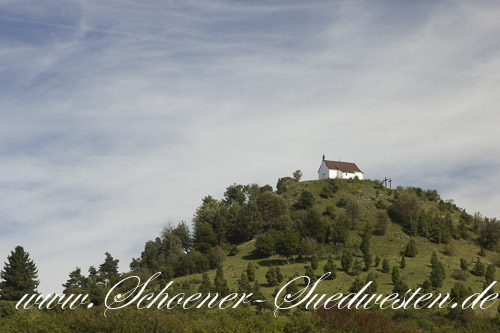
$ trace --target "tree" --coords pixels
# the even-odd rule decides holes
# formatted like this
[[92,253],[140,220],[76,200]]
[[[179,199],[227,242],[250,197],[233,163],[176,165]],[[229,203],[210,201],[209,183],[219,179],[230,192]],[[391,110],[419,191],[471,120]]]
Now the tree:
[[417,248],[416,243],[414,239],[411,239],[405,248],[405,256],[414,258],[417,254]]
[[224,277],[224,273],[221,265],[217,268],[216,275],[214,281],[214,291],[220,295],[221,296],[225,296],[229,294],[230,293],[227,281]]
[[249,281],[245,272],[242,272],[238,281],[238,293],[249,293],[251,289],[251,286]]
[[460,266],[462,271],[468,271],[469,264],[468,261],[462,258],[460,260]]
[[443,264],[438,260],[436,252],[433,252],[431,259],[431,265],[432,269],[431,271],[430,280],[431,284],[434,289],[441,288],[443,284],[443,282],[446,277],[445,269]]
[[400,268],[403,269],[406,267],[405,257],[403,254],[401,257]]
[[298,209],[304,209],[311,208],[313,205],[315,201],[315,199],[311,192],[307,191],[308,190],[303,190],[301,193],[299,200],[296,202],[295,207]]
[[274,286],[278,284],[277,273],[276,275],[276,270],[274,267],[270,267],[267,272],[266,275],[266,279],[268,283],[270,286]]
[[341,265],[345,272],[348,273],[350,268],[352,265],[353,261],[353,257],[351,253],[347,251],[344,251],[341,258]]
[[115,260],[109,252],[105,252],[105,259],[104,263],[99,266],[99,275],[103,278],[106,283],[108,283],[118,276],[118,264],[119,260],[117,259]]
[[255,279],[256,269],[254,264],[252,263],[254,262],[249,262],[247,266],[247,277],[249,281],[249,282],[253,282]]
[[381,259],[379,256],[376,256],[375,259],[375,264],[374,262],[375,267],[378,267],[380,263]]
[[368,271],[370,267],[372,262],[372,258],[370,253],[369,251],[364,254],[363,258],[365,265],[365,270]]
[[63,292],[67,293],[72,290],[77,289],[81,289],[85,288],[86,282],[86,278],[81,274],[81,270],[79,267],[75,267],[77,268],[73,271],[69,273],[69,278],[66,283],[62,285],[65,288]]
[[378,210],[376,216],[376,221],[374,233],[378,235],[385,235],[385,234],[390,223],[390,219],[389,216],[385,210]]
[[495,265],[489,264],[487,267],[485,275],[485,278],[486,282],[488,285],[492,283],[495,279],[495,274],[496,270],[494,266]]
[[361,279],[360,278],[356,278],[353,282],[349,290],[352,293],[356,293],[360,290],[361,290],[364,285],[365,285]]
[[373,281],[372,282],[368,287],[366,290],[367,293],[372,294],[376,292],[378,288],[378,285],[376,281],[376,275],[374,272],[370,272],[367,276],[365,282],[365,286],[369,281]]
[[279,194],[281,194],[285,192],[290,184],[292,184],[295,182],[296,182],[293,178],[287,177],[283,177],[278,180],[276,188],[276,192]]
[[204,272],[202,276],[202,281],[199,287],[198,292],[204,294],[210,293],[212,290],[212,286],[207,272]]
[[[306,269],[305,276],[309,277],[310,280],[309,283],[312,284],[315,282],[316,282],[317,278],[313,270],[310,266],[306,266]],[[307,283],[307,280],[304,281]]]
[[293,179],[297,181],[297,182],[300,181],[301,177],[302,177],[302,173],[301,170],[296,170],[293,174]]
[[25,294],[35,294],[39,284],[37,267],[33,261],[29,258],[29,253],[24,250],[22,246],[17,246],[7,258],[7,261],[3,269],[0,273],[0,299],[5,300],[19,300]]
[[394,215],[394,220],[398,221],[406,230],[410,232],[414,232],[412,226],[412,222],[415,222],[418,218],[423,206],[422,200],[413,192],[406,190],[399,194],[397,199],[391,209],[391,219]]
[[299,244],[299,238],[296,232],[291,228],[286,228],[281,234],[276,244],[278,254],[288,259],[293,255],[297,253],[298,248]]
[[398,284],[398,283],[400,280],[400,271],[398,266],[393,266],[392,271],[391,279],[394,285]]
[[384,273],[388,273],[390,269],[390,267],[389,260],[386,258],[385,257],[382,263],[382,272]]
[[479,276],[483,276],[485,273],[485,265],[481,262],[479,258],[478,259],[476,262],[473,272],[474,275]]
[[311,259],[311,266],[313,270],[316,270],[318,267],[319,263],[319,259],[317,255],[315,254],[314,254]]
[[351,221],[351,229],[355,230],[356,223],[358,218],[359,218],[361,211],[361,207],[357,201],[353,200],[349,201],[345,208],[346,212],[349,217]]
[[324,266],[324,273],[330,272],[331,273],[328,277],[327,279],[330,280],[335,279],[337,276],[336,266],[334,262],[333,257],[330,255],[328,258],[327,262]]

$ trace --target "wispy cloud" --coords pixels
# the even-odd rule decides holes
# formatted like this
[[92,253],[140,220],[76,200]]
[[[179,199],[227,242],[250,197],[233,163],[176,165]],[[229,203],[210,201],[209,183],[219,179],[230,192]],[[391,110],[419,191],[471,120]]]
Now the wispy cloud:
[[310,2],[147,1],[69,2],[39,1],[0,1],[0,256],[5,256],[19,243],[29,250],[39,267],[43,292],[58,291],[74,266],[100,265],[106,250],[120,259],[121,269],[126,270],[132,256],[138,256],[145,241],[156,236],[168,219],[189,221],[204,194],[221,195],[228,183],[275,183],[277,179],[301,168],[306,179],[315,179],[320,155],[356,161],[369,178],[392,177],[399,186],[409,184],[436,189],[470,211],[481,211],[490,216],[499,216],[497,188],[500,184],[498,142],[500,67],[500,6],[491,3],[364,1]]

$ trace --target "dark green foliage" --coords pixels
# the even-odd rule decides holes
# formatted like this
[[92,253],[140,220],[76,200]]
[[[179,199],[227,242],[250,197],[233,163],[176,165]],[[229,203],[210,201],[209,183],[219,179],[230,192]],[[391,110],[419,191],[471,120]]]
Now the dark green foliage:
[[477,276],[484,276],[485,272],[485,265],[481,262],[482,261],[478,258],[476,262],[473,270],[472,273]]
[[[286,288],[286,293],[289,294],[294,295],[296,293],[300,290],[298,285],[297,285],[295,281],[292,281],[294,282],[288,284]],[[287,280],[290,282],[291,280],[292,279]]]
[[328,179],[322,189],[320,193],[320,196],[323,198],[328,199],[333,197],[338,190],[339,188],[337,180],[332,179]]
[[273,189],[271,185],[267,184],[259,188],[261,194],[262,193],[263,193],[267,191],[272,192],[273,192]]
[[376,220],[375,224],[374,233],[377,235],[385,235],[386,231],[390,224],[390,220],[389,216],[385,210],[381,210],[376,213]]
[[7,261],[3,269],[0,273],[0,300],[19,300],[25,294],[35,294],[39,284],[37,268],[34,262],[30,259],[28,251],[27,253],[22,246],[16,246],[16,247],[7,258]]
[[407,283],[400,279],[399,279],[396,284],[395,283],[392,291],[393,293],[397,293],[400,295],[404,295],[409,289],[409,285],[408,287]]
[[266,279],[268,283],[270,286],[274,286],[278,284],[278,281],[275,267],[270,267],[267,272],[266,275]]
[[370,267],[372,262],[372,258],[370,252],[365,252],[363,256],[363,260],[365,265],[365,270],[369,270]]
[[385,257],[382,263],[382,272],[384,273],[388,273],[390,269],[390,267],[389,260],[386,258]]
[[485,249],[492,250],[496,250],[499,248],[500,236],[500,222],[496,219],[485,219],[480,230],[480,235],[479,242]]
[[198,292],[204,294],[212,292],[212,285],[209,278],[208,273],[204,272],[202,276],[202,281],[199,287]]
[[379,256],[376,256],[375,259],[374,267],[375,265],[375,267],[379,267],[381,259]]
[[367,276],[365,282],[365,286],[369,281],[373,281],[372,282],[368,288],[366,289],[366,293],[372,294],[376,292],[378,288],[378,284],[376,280],[377,277],[375,273],[374,272],[370,272]]
[[397,222],[402,225],[405,230],[411,235],[415,235],[418,231],[418,226],[417,222],[418,218],[423,206],[422,202],[415,193],[409,190],[406,190],[399,193],[398,197],[393,205],[390,210],[391,219]]
[[286,225],[285,226],[288,216],[288,207],[286,202],[284,198],[272,192],[264,192],[258,197],[257,202],[257,206],[259,211],[262,218],[264,231],[271,229],[283,229]]
[[255,279],[256,270],[255,266],[253,262],[249,262],[247,266],[247,271],[246,269],[247,275],[247,279],[248,277],[249,282],[253,282]]
[[460,260],[460,267],[462,271],[468,271],[469,264],[468,261],[462,258]]
[[351,293],[357,293],[360,289],[361,291],[362,287],[366,284],[359,278],[356,278],[353,282],[349,290]]
[[284,277],[279,266],[277,266],[275,267],[277,282],[280,283],[283,281]]
[[348,203],[348,201],[343,197],[342,197],[337,201],[336,206],[340,208],[341,208],[345,207]]
[[319,263],[319,259],[317,255],[316,254],[312,256],[311,261],[311,266],[313,270],[316,270],[318,267]]
[[494,266],[495,265],[489,264],[486,269],[485,276],[485,280],[488,285],[495,281],[495,274],[496,270]]
[[299,244],[299,238],[296,232],[292,228],[288,228],[281,232],[276,245],[277,247],[277,253],[283,257],[288,258],[297,253],[298,248]]
[[81,274],[81,270],[79,267],[75,267],[77,268],[73,271],[69,273],[69,278],[66,283],[62,285],[64,288],[64,293],[68,293],[70,291],[74,291],[78,292],[78,290],[80,290],[86,287],[86,277]]
[[330,241],[336,244],[344,244],[347,242],[349,235],[350,230],[349,226],[349,222],[345,214],[341,214],[335,224],[332,226],[330,234]]
[[400,268],[403,269],[406,267],[405,257],[403,254],[401,257]]
[[337,276],[336,264],[335,263],[332,256],[330,255],[328,258],[327,262],[324,266],[324,273],[330,272],[331,273],[328,277],[327,279],[330,280],[335,279]]
[[478,254],[483,257],[487,256],[486,255],[484,248],[484,247],[481,246],[480,250]]
[[238,293],[248,293],[251,291],[251,287],[250,282],[247,277],[247,274],[244,272],[242,272],[238,281]]
[[436,252],[433,252],[431,259],[431,265],[432,269],[431,271],[430,280],[431,284],[434,289],[441,288],[443,284],[443,282],[446,277],[445,269],[443,264],[438,260]]
[[205,222],[200,222],[196,225],[194,237],[194,243],[193,241],[194,248],[202,253],[208,253],[212,247],[218,243],[217,236],[214,231],[212,227],[209,223]]
[[358,202],[354,200],[350,200],[346,206],[345,207],[347,216],[349,217],[351,224],[351,228],[354,229],[357,223],[357,219],[359,218],[361,211],[361,207]]
[[[310,266],[306,266],[306,269],[305,276],[309,277],[309,283],[311,284],[315,282],[316,282],[317,278],[316,275],[313,270]],[[307,284],[307,280],[306,278],[304,282]]]
[[308,237],[314,239],[319,243],[325,243],[328,229],[328,226],[325,221],[317,211],[313,209],[308,209],[301,219],[300,228],[300,233],[302,237]]
[[327,206],[325,210],[322,214],[324,216],[330,217],[331,219],[335,219],[336,217],[335,209],[334,207],[329,205],[330,206]]
[[473,294],[471,287],[467,288],[461,283],[455,283],[450,292],[450,296],[454,301],[458,303],[462,303],[467,297]]
[[227,281],[224,277],[224,273],[221,265],[217,268],[216,275],[214,281],[214,292],[218,293],[220,295],[224,296],[229,294],[230,293]]
[[351,253],[347,251],[344,251],[341,258],[341,265],[345,272],[348,273],[350,268],[351,268],[353,261],[353,257]]
[[258,237],[257,238],[255,242],[255,247],[259,254],[265,257],[269,257],[270,256],[276,252],[276,246],[277,240],[279,236],[279,232],[274,230],[271,230],[265,234]]
[[300,195],[299,199],[294,206],[298,209],[307,209],[312,207],[315,201],[315,199],[311,192],[307,191],[308,190],[303,190]]
[[400,271],[398,266],[394,266],[392,267],[392,271],[391,280],[394,285],[396,285],[400,280]]
[[417,248],[416,243],[414,239],[411,239],[405,248],[405,256],[412,258],[416,256],[417,254]]
[[284,193],[287,189],[289,185],[297,181],[290,177],[283,177],[278,180],[276,188],[277,188],[277,193],[280,194]]
[[227,187],[225,192],[224,195],[224,202],[229,205],[234,204],[232,203],[237,203],[241,205],[245,202],[246,198],[244,191],[244,187],[241,185],[234,184]]

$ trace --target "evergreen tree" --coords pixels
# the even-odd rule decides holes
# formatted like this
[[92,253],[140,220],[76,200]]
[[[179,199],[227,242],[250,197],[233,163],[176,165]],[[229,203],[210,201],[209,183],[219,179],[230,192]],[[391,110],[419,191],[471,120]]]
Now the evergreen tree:
[[[309,283],[311,284],[315,282],[316,282],[317,279],[315,274],[311,267],[310,266],[306,266],[306,269],[305,276],[309,277]],[[305,278],[305,282],[307,285],[307,281]]]
[[352,293],[356,293],[360,290],[361,290],[364,285],[365,285],[360,278],[356,278],[353,282],[349,290]]
[[438,260],[436,252],[433,252],[431,259],[431,267],[432,267],[430,279],[431,284],[434,289],[441,288],[443,284],[443,282],[446,277],[445,269],[443,264]]
[[73,271],[69,273],[69,278],[66,283],[62,285],[65,288],[63,292],[66,293],[71,290],[74,289],[81,289],[85,288],[86,284],[86,278],[81,274],[81,270],[79,267],[75,267],[77,268]]
[[227,281],[224,277],[224,273],[221,265],[217,268],[216,275],[214,281],[214,292],[218,293],[220,297],[221,296],[225,296],[229,294],[230,293]]
[[476,262],[473,273],[477,276],[483,276],[485,273],[485,265],[481,262],[479,258],[478,259]]
[[316,270],[318,267],[319,263],[319,259],[317,255],[316,254],[312,256],[311,261],[311,266],[313,270]]
[[378,285],[376,281],[376,275],[374,272],[369,272],[365,281],[365,285],[370,281],[372,281],[372,284],[366,289],[366,293],[372,294],[376,292],[378,288]]
[[381,259],[379,256],[376,256],[375,259],[375,264],[374,262],[375,267],[379,267],[379,266]]
[[488,285],[495,281],[495,274],[496,270],[494,266],[495,265],[489,264],[491,265],[488,265],[486,270],[485,277],[486,282]]
[[7,261],[3,269],[0,273],[0,300],[20,300],[24,294],[35,294],[39,284],[37,268],[33,261],[29,257],[29,253],[25,252],[22,246],[17,246],[13,252],[7,257]]
[[118,276],[118,264],[119,260],[118,259],[114,260],[110,253],[106,252],[105,255],[106,257],[104,263],[99,266],[99,275],[108,283]]
[[270,286],[274,286],[278,284],[277,273],[276,275],[276,270],[274,267],[270,267],[267,272],[266,275],[266,279],[268,283]]
[[251,289],[251,286],[249,281],[245,272],[242,272],[239,280],[238,281],[238,293],[249,293]]
[[386,258],[384,258],[382,265],[382,272],[384,273],[388,273],[390,271],[390,267],[389,260]]
[[393,266],[392,271],[391,279],[394,285],[398,284],[398,283],[400,280],[400,271],[398,266]]
[[370,267],[372,262],[372,258],[370,253],[369,251],[365,253],[363,258],[364,260],[365,266],[365,270],[368,271]]
[[344,251],[341,258],[341,265],[345,272],[348,273],[350,268],[351,267],[353,262],[353,258],[351,253],[347,251]]
[[466,259],[461,258],[460,261],[460,266],[462,271],[468,271],[469,264]]
[[327,279],[330,280],[335,279],[337,276],[336,266],[334,262],[333,257],[330,255],[327,262],[324,267],[324,273],[330,272],[331,273],[328,277]]
[[405,256],[410,257],[415,257],[417,254],[417,248],[416,243],[414,239],[411,239],[405,248]]
[[198,292],[204,294],[211,293],[212,291],[212,286],[207,272],[204,272],[202,276],[202,281],[200,286],[199,287]]
[[253,282],[255,279],[256,269],[254,264],[252,263],[254,262],[249,262],[247,266],[247,277],[249,281],[249,282]]
[[282,282],[284,278],[284,277],[279,266],[277,266],[276,268],[275,266],[276,275],[278,284]]
[[[286,288],[286,294],[294,295],[295,293],[299,292],[299,288],[295,281],[292,281],[294,282],[288,284]],[[289,283],[291,280],[291,278],[289,278]]]
[[403,269],[406,267],[405,256],[406,255],[402,255],[400,264],[400,268]]

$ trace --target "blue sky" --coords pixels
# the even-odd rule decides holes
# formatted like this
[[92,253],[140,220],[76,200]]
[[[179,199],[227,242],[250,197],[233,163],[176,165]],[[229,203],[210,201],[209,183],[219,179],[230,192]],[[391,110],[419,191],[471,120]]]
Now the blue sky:
[[250,1],[20,1],[0,0],[0,258],[3,262],[16,245],[25,246],[38,266],[42,292],[60,292],[69,272],[79,265],[85,272],[90,265],[100,265],[107,250],[120,260],[120,270],[127,270],[132,257],[138,257],[146,240],[155,238],[167,222],[189,221],[204,195],[221,196],[226,186],[235,183],[276,184],[277,179],[301,168],[305,179],[316,179],[322,153],[329,158],[356,162],[368,178],[391,177],[396,185],[411,185],[438,189],[444,198],[451,198],[470,212],[480,211],[487,216],[500,217],[500,151],[499,147],[500,99],[500,3],[491,1]]

